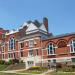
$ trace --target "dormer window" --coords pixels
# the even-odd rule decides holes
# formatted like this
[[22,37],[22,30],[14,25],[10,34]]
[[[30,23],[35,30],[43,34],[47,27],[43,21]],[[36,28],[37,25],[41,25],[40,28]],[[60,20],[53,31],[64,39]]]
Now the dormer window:
[[9,50],[14,50],[15,48],[15,39],[14,38],[10,38],[9,43]]

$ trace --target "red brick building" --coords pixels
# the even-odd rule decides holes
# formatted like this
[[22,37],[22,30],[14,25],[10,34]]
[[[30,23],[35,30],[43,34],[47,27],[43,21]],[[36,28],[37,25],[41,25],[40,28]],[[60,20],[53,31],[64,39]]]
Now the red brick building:
[[1,28],[0,29],[0,59],[7,61],[11,59],[16,59],[14,58],[21,60],[23,60],[25,62],[26,66],[26,68],[31,67],[29,66],[42,65],[44,66],[48,64],[46,63],[52,63],[61,62],[59,63],[66,62],[75,62],[75,33],[65,34],[55,36],[51,33],[48,32],[48,20],[49,19],[45,18],[43,19],[43,23],[38,22],[37,20],[33,21],[29,21],[25,23],[20,27],[16,30],[10,30],[12,31],[5,30]]

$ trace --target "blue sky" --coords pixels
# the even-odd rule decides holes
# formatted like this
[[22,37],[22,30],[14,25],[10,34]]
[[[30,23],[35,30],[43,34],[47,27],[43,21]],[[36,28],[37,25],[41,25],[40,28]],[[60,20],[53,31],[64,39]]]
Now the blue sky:
[[43,18],[43,17],[47,17],[49,22],[49,32],[51,32],[55,35],[66,33],[75,32],[75,0],[0,0],[0,27],[7,29],[16,29],[25,22],[29,20],[34,20],[36,19],[40,21],[41,23]]

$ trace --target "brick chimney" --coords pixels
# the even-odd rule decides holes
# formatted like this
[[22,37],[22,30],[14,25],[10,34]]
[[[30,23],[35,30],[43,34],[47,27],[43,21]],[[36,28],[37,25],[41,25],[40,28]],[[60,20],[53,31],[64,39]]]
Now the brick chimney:
[[43,23],[45,26],[48,32],[48,20],[45,16],[43,19]]

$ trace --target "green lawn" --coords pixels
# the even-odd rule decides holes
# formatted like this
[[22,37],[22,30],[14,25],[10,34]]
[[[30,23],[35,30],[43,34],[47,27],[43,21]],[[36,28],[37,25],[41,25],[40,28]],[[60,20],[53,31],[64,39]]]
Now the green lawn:
[[70,73],[58,72],[54,72],[46,74],[47,75],[75,75],[75,73]]
[[[54,72],[46,74],[47,75],[75,75],[75,73],[70,73],[58,72]],[[10,73],[1,73],[0,71],[0,75],[35,75],[31,73],[32,74],[22,74]]]
[[20,74],[16,74],[4,73],[0,73],[0,75],[18,75]]
[[35,74],[40,74],[44,72],[42,71],[21,71],[18,73],[24,73]]
[[8,67],[8,65],[0,65],[0,71],[1,71]]
[[0,73],[0,75],[32,75],[30,74],[22,74],[10,73]]

